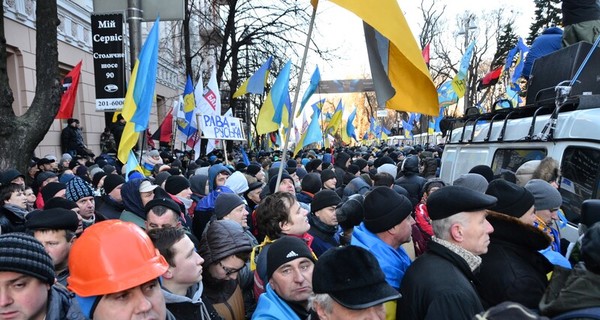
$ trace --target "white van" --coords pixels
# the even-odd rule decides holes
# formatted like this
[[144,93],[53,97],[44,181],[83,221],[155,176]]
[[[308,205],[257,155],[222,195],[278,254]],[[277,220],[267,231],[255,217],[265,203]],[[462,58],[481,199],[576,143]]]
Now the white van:
[[[489,114],[471,116],[463,125],[452,130],[446,137],[446,142],[442,158],[440,176],[445,181],[450,183],[476,165],[483,164],[489,165],[496,175],[508,170],[514,173],[524,162],[531,160],[539,160],[549,156],[557,160],[561,167],[560,192],[563,198],[563,211],[571,223],[578,223],[581,204],[585,199],[600,199],[600,104],[595,108],[583,108],[576,103],[562,107],[556,118],[556,127],[546,140],[540,140],[541,133],[551,117],[552,107],[526,107],[499,110]],[[570,230],[563,230],[563,236],[572,242],[578,236],[572,224]]]

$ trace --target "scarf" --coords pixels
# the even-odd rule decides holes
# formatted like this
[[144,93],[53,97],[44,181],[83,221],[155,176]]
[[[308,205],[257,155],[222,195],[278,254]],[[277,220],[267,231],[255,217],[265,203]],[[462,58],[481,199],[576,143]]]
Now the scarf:
[[476,270],[480,266],[482,261],[481,257],[475,255],[469,251],[448,241],[432,236],[431,240],[445,247],[459,256],[464,259],[467,263],[472,272]]

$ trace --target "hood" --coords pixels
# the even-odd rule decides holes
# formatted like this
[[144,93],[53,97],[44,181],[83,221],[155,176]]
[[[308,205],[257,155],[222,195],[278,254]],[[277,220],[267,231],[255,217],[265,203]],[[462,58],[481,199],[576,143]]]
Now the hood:
[[487,219],[494,229],[493,233],[490,234],[490,238],[492,242],[499,241],[512,244],[532,250],[538,251],[546,248],[551,245],[551,240],[550,236],[532,225],[526,225],[517,218],[494,211],[488,210],[488,214]]
[[206,184],[208,180],[208,176],[206,175],[201,174],[198,174],[194,175],[189,178],[190,186],[192,192],[198,194],[202,195],[206,195],[205,188]]
[[558,34],[562,35],[563,34],[563,30],[561,28],[557,27],[551,27],[546,29],[541,33],[545,35],[548,34]]
[[218,174],[219,173],[225,171],[229,172],[231,174],[230,170],[228,168],[221,164],[217,164],[210,167],[208,172],[209,182],[209,189],[210,191],[214,190],[215,186],[215,180]]
[[402,172],[406,174],[407,173],[419,173],[419,160],[417,156],[409,156],[403,161],[402,166]]
[[243,173],[239,171],[236,171],[228,177],[226,181],[225,186],[229,187],[232,190],[237,194],[241,194],[248,190],[248,182]]
[[121,191],[121,195],[125,209],[135,214],[145,220],[146,216],[142,203],[141,196],[139,190],[141,183],[148,179],[133,179],[123,184]]
[[203,257],[206,268],[210,265],[232,255],[243,252],[249,252],[252,250],[252,246],[248,237],[246,236],[242,227],[239,223],[229,220],[217,220],[211,222],[204,233],[200,242],[200,248],[198,253]]

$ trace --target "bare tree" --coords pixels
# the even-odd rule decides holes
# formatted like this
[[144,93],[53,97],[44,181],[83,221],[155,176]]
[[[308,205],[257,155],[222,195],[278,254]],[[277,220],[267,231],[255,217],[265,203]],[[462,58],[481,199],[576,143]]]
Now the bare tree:
[[[43,139],[49,129],[60,106],[61,88],[59,77],[57,41],[57,27],[59,23],[57,12],[57,0],[36,1],[36,84],[35,95],[31,104],[23,115],[17,117],[13,109],[14,96],[9,85],[7,66],[7,48],[4,25],[4,20],[0,21],[0,89],[0,149],[0,169],[16,168],[22,172],[26,172],[28,162],[31,158],[36,147]],[[4,5],[0,10],[4,17]]]

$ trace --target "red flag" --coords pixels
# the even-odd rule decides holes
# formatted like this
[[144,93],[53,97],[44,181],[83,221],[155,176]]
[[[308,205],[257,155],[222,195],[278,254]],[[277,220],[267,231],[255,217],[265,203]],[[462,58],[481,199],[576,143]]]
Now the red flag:
[[483,78],[479,80],[477,88],[478,91],[489,87],[494,85],[498,82],[502,72],[503,67],[498,67],[497,69],[493,70],[486,74]]
[[152,136],[152,139],[157,140],[164,143],[168,143],[171,141],[172,133],[173,117],[172,112],[169,112],[166,116],[157,130]]
[[81,72],[81,68],[82,60],[65,76],[62,83],[63,93],[61,100],[60,108],[55,118],[58,119],[68,119],[73,117],[74,104],[75,104],[78,85]]
[[430,59],[430,44],[427,44],[423,50],[422,51],[422,55],[427,66],[429,67]]

